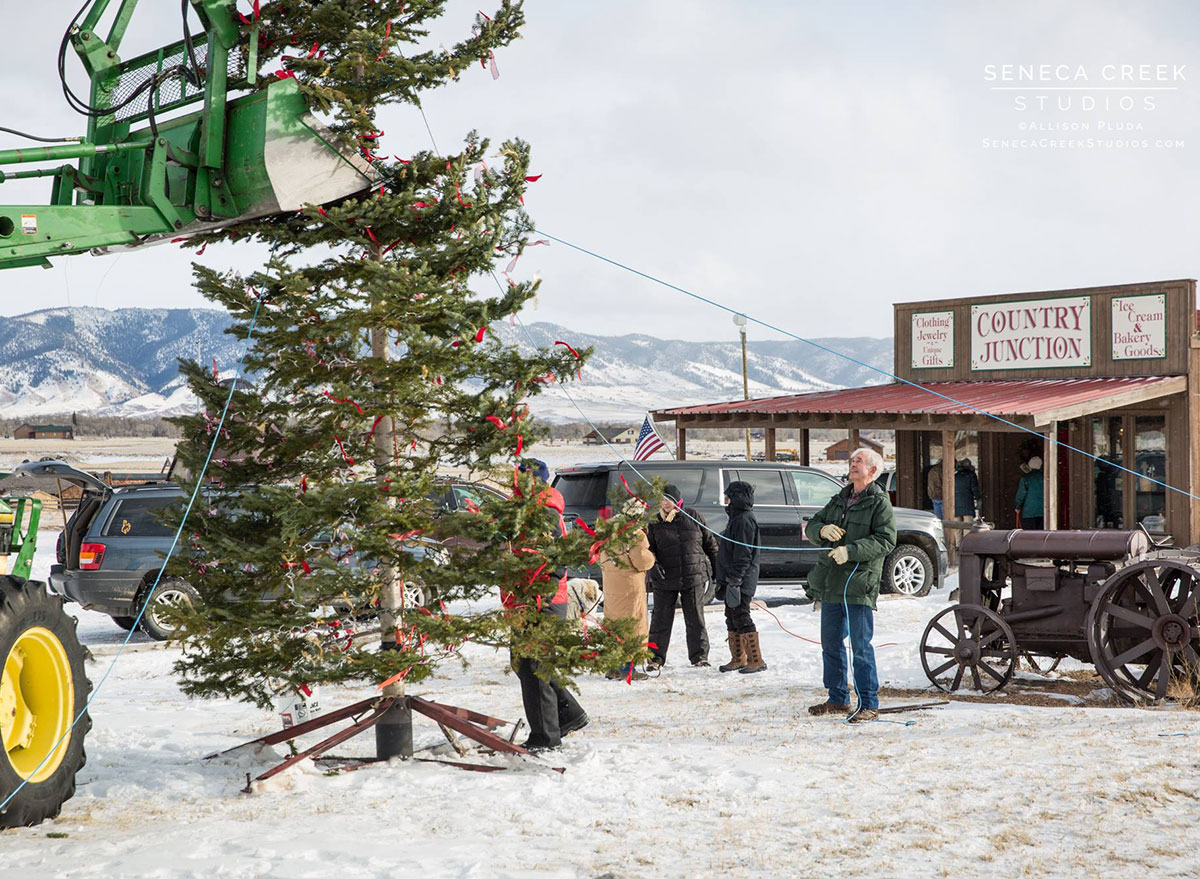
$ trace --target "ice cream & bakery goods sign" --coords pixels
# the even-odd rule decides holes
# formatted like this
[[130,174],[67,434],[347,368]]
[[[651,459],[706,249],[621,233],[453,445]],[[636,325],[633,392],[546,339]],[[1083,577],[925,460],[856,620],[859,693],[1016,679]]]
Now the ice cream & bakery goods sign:
[[1147,295],[1112,298],[1112,360],[1124,360],[1150,358],[1164,358],[1166,354],[1166,294]]

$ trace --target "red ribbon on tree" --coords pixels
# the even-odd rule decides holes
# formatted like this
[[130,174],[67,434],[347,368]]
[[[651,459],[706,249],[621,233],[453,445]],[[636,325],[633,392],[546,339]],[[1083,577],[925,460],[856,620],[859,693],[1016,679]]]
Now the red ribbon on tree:
[[339,404],[349,404],[354,406],[359,415],[364,415],[362,408],[353,399],[343,399],[335,397],[328,391],[324,391],[323,394],[332,401]]

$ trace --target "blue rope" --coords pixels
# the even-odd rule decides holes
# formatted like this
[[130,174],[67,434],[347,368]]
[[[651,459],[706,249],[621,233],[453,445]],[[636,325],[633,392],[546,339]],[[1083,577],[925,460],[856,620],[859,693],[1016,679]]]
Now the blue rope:
[[[536,233],[585,254],[733,315],[740,315],[755,324],[806,344],[936,397],[994,420],[1013,429],[1042,438],[1042,434],[983,409],[941,393],[824,345],[738,311],[713,300],[557,237],[538,228]],[[1113,468],[1146,480],[1194,500],[1200,500],[1200,496],[1107,460],[1054,438],[1052,442],[1056,445],[1107,465]]]
[[[847,668],[847,684],[854,679],[854,642],[852,629],[850,625],[847,599],[849,583],[857,572],[860,562],[856,562],[854,567],[844,581],[843,596],[843,618],[850,646],[850,653]],[[862,696],[861,689],[855,680],[856,707],[854,711],[849,714],[844,722],[847,723],[862,710]]]
[[[62,743],[69,737],[95,700],[137,629],[153,594],[174,551],[203,482],[203,478],[212,458],[242,373],[243,362],[250,345],[264,293],[260,293],[256,301],[246,340],[238,361],[234,379],[230,385],[229,391],[204,464],[196,479],[196,483],[168,552],[152,585],[145,593],[145,599],[118,650],[108,667],[94,687],[90,696],[71,724],[39,764],[0,804],[0,810],[4,809],[51,757]],[[277,236],[271,250],[271,258],[273,258],[278,241]]]

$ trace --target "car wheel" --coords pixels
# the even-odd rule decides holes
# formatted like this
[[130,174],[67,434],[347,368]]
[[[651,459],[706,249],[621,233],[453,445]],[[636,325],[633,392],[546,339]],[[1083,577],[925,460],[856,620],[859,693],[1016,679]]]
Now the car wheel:
[[716,583],[712,578],[705,582],[704,591],[703,604],[706,606],[714,601],[716,590]]
[[177,632],[177,627],[169,618],[168,610],[184,603],[191,604],[200,602],[199,593],[187,581],[177,578],[169,578],[160,582],[147,599],[140,625],[142,631],[154,640],[164,641],[174,637]]
[[124,630],[129,631],[133,629],[135,622],[135,618],[126,616],[112,616],[111,618],[115,624]]
[[434,592],[419,579],[403,581],[401,601],[404,608],[428,607],[434,600]]
[[884,567],[884,586],[890,591],[910,597],[922,597],[927,595],[933,587],[935,578],[933,565],[928,554],[918,546],[911,544],[901,544],[886,559]]

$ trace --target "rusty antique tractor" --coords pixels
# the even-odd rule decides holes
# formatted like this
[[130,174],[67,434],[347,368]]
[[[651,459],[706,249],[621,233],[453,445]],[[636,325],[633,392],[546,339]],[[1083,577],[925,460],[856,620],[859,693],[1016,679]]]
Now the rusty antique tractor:
[[1143,531],[1005,531],[975,530],[963,537],[960,559],[960,603],[941,611],[928,624],[920,644],[922,663],[928,678],[941,689],[952,691],[964,685],[985,692],[995,691],[1011,681],[1020,658],[1044,657],[1055,664],[1065,656],[1092,663],[1100,675],[1121,697],[1135,701],[1161,701],[1183,684],[1194,685],[1200,664],[1200,613],[1200,551],[1157,548]]

